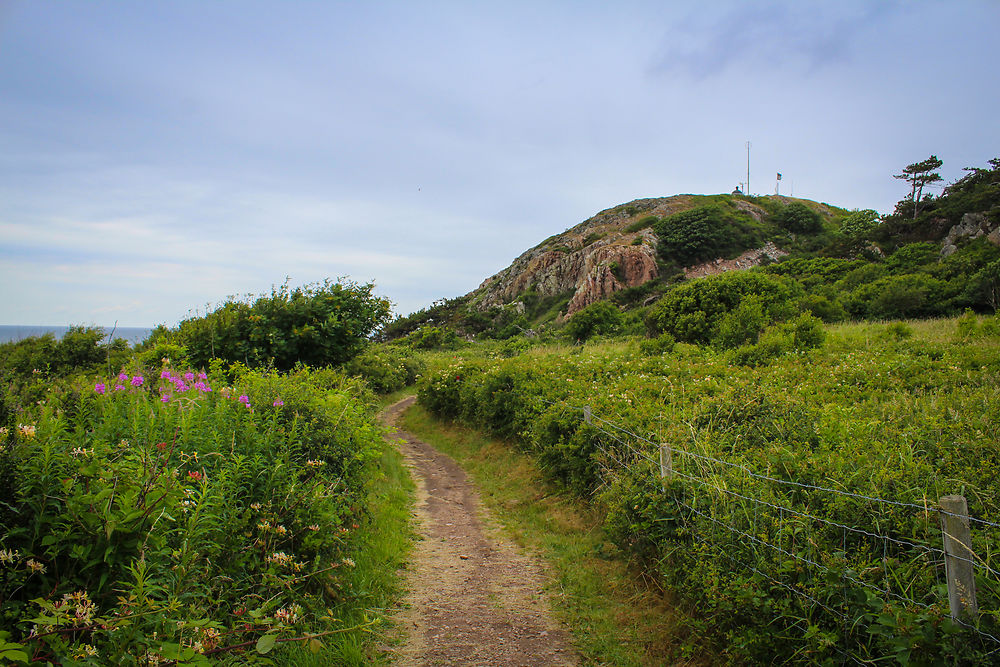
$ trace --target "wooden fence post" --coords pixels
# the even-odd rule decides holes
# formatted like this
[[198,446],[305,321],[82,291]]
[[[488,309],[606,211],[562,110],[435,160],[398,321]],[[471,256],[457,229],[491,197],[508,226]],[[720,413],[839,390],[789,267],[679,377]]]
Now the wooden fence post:
[[962,615],[974,620],[978,615],[974,577],[974,568],[970,526],[968,516],[967,500],[964,496],[953,495],[940,498],[941,518],[945,555],[945,565],[951,618],[956,620]]
[[592,418],[591,407],[587,404],[583,409],[584,420],[586,424],[592,424]]
[[673,479],[674,475],[672,460],[672,448],[666,443],[661,443],[660,448],[660,468],[661,478],[665,487],[665,482],[668,480]]

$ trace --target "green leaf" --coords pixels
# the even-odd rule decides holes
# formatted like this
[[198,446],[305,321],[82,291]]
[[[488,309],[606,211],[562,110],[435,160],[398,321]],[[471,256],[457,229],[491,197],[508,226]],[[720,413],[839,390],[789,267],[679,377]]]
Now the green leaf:
[[8,647],[0,646],[0,659],[9,660],[28,662],[28,654],[18,648],[8,648],[11,647],[20,647],[20,645],[14,644],[9,644]]
[[259,638],[256,644],[256,651],[262,655],[266,654],[274,648],[277,636],[274,634],[265,634]]

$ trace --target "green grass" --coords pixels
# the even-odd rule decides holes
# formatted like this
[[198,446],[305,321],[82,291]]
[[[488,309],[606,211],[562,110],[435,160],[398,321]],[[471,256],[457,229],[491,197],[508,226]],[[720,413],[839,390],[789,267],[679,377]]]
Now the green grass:
[[400,419],[400,426],[458,461],[479,486],[483,500],[517,543],[542,557],[551,576],[550,596],[556,614],[571,630],[587,664],[620,666],[674,664],[701,664],[710,663],[696,637],[690,635],[684,615],[671,607],[660,592],[635,577],[603,532],[600,514],[569,494],[546,483],[532,458],[516,451],[510,445],[487,439],[474,430],[436,420],[417,404]]

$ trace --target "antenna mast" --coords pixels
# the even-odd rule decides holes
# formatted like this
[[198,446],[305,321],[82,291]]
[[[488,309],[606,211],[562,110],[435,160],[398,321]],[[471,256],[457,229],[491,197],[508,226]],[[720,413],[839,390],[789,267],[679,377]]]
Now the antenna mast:
[[746,183],[747,191],[747,195],[751,194],[750,193],[750,154],[751,142],[746,140],[747,158],[747,179]]

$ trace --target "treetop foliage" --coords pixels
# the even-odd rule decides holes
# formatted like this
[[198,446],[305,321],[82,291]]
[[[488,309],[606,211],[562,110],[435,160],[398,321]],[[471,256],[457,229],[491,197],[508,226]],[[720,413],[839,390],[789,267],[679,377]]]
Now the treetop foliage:
[[290,289],[287,284],[253,300],[240,301],[233,298],[206,315],[187,319],[167,335],[167,341],[184,347],[190,363],[196,367],[206,367],[212,358],[255,366],[271,365],[280,370],[289,370],[299,363],[318,367],[341,364],[362,351],[367,340],[377,329],[389,320],[391,305],[388,300],[374,295],[374,285],[347,281],[335,282],[327,281]]

